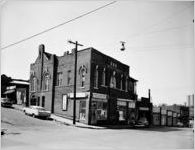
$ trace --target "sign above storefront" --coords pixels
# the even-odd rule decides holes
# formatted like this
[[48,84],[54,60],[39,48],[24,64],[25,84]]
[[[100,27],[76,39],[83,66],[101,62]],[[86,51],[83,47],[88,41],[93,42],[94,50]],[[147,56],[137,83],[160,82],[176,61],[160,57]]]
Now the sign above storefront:
[[161,110],[161,114],[167,115],[165,114],[167,113],[166,110]]
[[158,113],[160,112],[160,107],[153,107],[153,112]]
[[117,98],[118,101],[126,101],[135,102],[133,100],[127,99]]
[[135,102],[129,102],[129,103],[128,107],[131,108],[135,108]]
[[103,99],[107,99],[107,95],[106,94],[94,93],[93,94],[93,98]]
[[117,105],[120,106],[126,106],[127,105],[125,101],[117,101]]
[[173,113],[173,117],[177,117],[177,113]]
[[168,116],[172,116],[172,112],[170,111],[168,111]]
[[148,111],[149,111],[149,108],[147,107],[140,107],[139,110]]
[[[76,98],[86,98],[88,96],[87,93],[76,93]],[[74,98],[74,93],[69,93],[68,96],[70,98]]]

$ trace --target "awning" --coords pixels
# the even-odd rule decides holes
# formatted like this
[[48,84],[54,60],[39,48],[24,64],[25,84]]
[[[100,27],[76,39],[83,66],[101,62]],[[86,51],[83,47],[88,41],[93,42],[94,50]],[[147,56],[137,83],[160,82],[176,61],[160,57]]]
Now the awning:
[[4,94],[10,94],[16,91],[14,90],[6,90],[8,91],[4,92]]

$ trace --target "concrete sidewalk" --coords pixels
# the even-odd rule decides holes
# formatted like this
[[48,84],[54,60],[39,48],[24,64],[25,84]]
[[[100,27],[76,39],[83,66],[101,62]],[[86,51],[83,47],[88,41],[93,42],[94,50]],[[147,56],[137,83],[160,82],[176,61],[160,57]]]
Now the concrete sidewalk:
[[[60,116],[54,115],[56,114],[51,114],[51,118],[55,121],[62,123],[66,125],[70,125],[73,126],[82,128],[97,129],[105,129],[106,127],[95,126],[83,124],[83,123],[78,122],[77,121],[75,125],[73,125],[73,121],[70,119],[65,118]],[[24,106],[20,105],[13,105],[13,108],[20,111],[23,111]]]

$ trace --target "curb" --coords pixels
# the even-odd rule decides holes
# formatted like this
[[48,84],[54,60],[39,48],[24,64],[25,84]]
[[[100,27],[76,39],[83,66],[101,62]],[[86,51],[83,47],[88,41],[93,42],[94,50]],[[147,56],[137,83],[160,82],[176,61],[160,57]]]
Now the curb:
[[[69,119],[69,121],[68,120],[67,122],[62,119],[66,119],[68,118],[65,118],[58,116],[54,114],[51,114],[51,117],[54,121],[59,122],[65,125],[70,126],[74,126],[80,128],[96,129],[106,129],[106,127],[92,126],[84,124],[82,126],[82,123],[78,122],[76,122],[76,125],[74,125],[71,123],[68,122],[70,121],[73,121]],[[23,111],[23,106],[21,106],[17,107],[17,105],[13,105],[13,109],[21,111]]]

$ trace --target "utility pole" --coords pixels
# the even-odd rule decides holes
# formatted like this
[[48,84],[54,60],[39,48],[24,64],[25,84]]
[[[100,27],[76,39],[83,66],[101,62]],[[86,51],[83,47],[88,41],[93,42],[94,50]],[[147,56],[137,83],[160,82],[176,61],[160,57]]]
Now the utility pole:
[[75,56],[74,73],[74,93],[73,108],[73,125],[75,125],[76,121],[76,86],[77,72],[77,50],[78,46],[83,46],[83,45],[78,43],[78,41],[74,42],[73,43],[70,39],[68,42],[68,43],[76,45],[75,46],[75,54],[74,52]]

